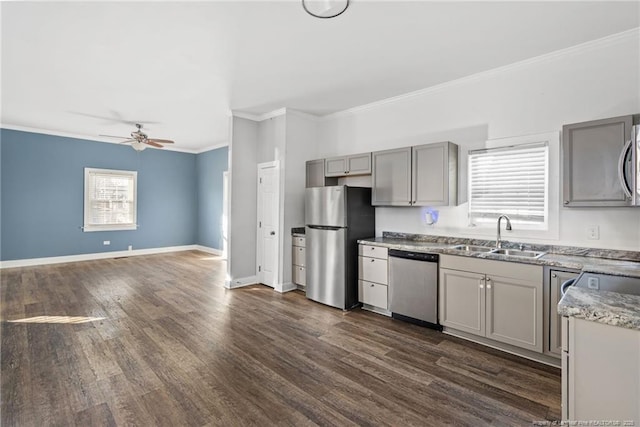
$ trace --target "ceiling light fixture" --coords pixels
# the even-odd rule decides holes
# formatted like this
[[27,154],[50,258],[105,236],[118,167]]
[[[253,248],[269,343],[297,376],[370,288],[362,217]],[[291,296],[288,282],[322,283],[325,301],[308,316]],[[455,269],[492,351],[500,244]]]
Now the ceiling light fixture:
[[137,142],[133,142],[130,144],[133,149],[139,152],[145,150],[147,146],[144,143],[135,141]]
[[349,5],[349,0],[302,0],[302,6],[307,13],[315,17],[324,19],[337,17],[345,11]]

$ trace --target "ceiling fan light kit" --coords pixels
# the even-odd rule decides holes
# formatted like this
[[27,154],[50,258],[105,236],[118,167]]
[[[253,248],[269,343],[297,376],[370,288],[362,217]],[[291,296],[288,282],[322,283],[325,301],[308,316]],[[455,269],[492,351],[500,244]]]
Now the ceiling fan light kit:
[[305,11],[312,16],[323,19],[333,18],[338,16],[345,12],[349,5],[350,0],[302,0],[302,5]]
[[147,146],[150,146],[158,148],[164,148],[162,144],[173,144],[174,141],[166,139],[160,139],[148,138],[148,135],[142,132],[143,125],[139,123],[135,123],[136,130],[132,132],[129,137],[116,136],[112,135],[99,135],[102,136],[112,138],[120,138],[125,140],[121,142],[121,144],[128,143],[135,150],[139,152],[147,148]]
[[131,142],[131,147],[135,150],[139,152],[144,150],[146,149],[146,145],[144,143],[135,141],[137,142]]

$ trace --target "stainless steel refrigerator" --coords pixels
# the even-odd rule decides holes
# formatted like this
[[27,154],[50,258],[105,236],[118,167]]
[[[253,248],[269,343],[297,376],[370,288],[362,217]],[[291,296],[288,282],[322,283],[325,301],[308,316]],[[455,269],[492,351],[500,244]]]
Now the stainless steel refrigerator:
[[306,297],[315,301],[345,310],[358,305],[358,247],[357,240],[375,236],[375,209],[371,205],[371,188],[340,186],[320,187],[307,188],[305,196],[306,270]]

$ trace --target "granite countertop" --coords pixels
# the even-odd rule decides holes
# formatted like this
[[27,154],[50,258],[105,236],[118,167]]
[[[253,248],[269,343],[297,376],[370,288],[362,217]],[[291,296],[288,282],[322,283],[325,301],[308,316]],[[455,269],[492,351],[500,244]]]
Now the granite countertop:
[[558,305],[558,313],[563,316],[579,318],[609,325],[631,329],[640,330],[640,296],[634,295],[622,294],[614,292],[592,290],[583,288],[570,287],[565,294]]
[[[484,252],[470,252],[452,249],[452,245],[463,244],[493,247],[493,242],[464,239],[443,238],[438,241],[427,241],[410,238],[388,237],[383,236],[374,238],[358,240],[362,243],[386,247],[392,249],[437,253],[486,259],[530,264],[580,270],[584,271],[632,277],[640,277],[640,262],[636,261],[594,257],[567,253],[558,253],[550,252],[537,259],[516,257]],[[569,251],[560,247],[547,247],[529,245],[525,248],[544,252],[557,250],[562,251]],[[604,250],[598,250],[598,254],[606,254]],[[571,252],[580,252],[578,249]]]
[[[394,249],[436,253],[512,262],[581,270],[585,272],[640,278],[640,252],[542,245],[526,245],[529,250],[548,252],[539,258],[520,258],[484,252],[470,252],[451,249],[456,244],[493,247],[496,241],[436,236],[413,235],[400,233],[384,232],[382,237],[359,240],[359,243],[381,246]],[[557,312],[564,316],[572,316],[615,326],[640,330],[640,296],[571,287],[559,303]],[[517,247],[517,243],[503,242],[505,248]]]

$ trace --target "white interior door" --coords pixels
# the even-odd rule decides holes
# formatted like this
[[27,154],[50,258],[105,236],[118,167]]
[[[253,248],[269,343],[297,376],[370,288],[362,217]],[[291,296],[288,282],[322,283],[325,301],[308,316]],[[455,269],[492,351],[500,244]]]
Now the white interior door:
[[258,281],[266,285],[274,287],[278,276],[279,253],[278,249],[279,235],[279,171],[277,162],[258,164],[258,189],[257,193],[258,197],[257,210],[257,271]]

